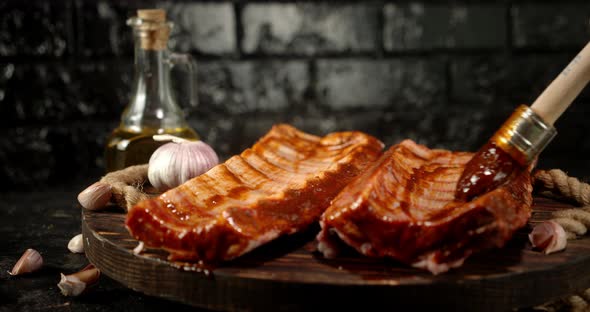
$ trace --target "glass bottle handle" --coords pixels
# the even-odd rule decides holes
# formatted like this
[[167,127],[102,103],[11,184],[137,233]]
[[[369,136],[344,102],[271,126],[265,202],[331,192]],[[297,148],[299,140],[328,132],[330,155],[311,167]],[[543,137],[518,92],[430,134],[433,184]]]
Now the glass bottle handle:
[[188,78],[189,105],[192,107],[196,107],[198,103],[197,102],[197,97],[195,93],[196,88],[194,84],[195,80],[194,75],[197,65],[193,58],[190,54],[171,52],[168,57],[168,62],[169,60],[171,67],[178,65],[183,65],[187,68],[189,79]]

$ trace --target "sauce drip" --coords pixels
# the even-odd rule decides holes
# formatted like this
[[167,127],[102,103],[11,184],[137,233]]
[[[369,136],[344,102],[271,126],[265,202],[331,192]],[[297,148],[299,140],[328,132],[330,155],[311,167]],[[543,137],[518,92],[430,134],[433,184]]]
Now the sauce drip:
[[455,197],[459,201],[469,201],[478,196],[494,189],[501,185],[511,176],[512,172],[524,168],[506,152],[496,145],[495,141],[491,140],[480,149],[466,165],[464,170],[458,182]]

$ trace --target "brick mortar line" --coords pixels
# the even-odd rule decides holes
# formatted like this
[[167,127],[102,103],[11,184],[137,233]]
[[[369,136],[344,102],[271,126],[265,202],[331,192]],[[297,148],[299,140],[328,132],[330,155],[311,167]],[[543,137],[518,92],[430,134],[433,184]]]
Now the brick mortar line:
[[[229,62],[246,61],[265,61],[298,60],[305,61],[325,59],[343,60],[348,59],[359,59],[376,60],[400,58],[422,58],[451,56],[499,56],[506,55],[506,49],[502,48],[496,49],[462,49],[458,50],[448,49],[438,49],[419,51],[401,51],[389,52],[385,51],[381,54],[376,54],[375,52],[342,54],[338,53],[323,53],[314,55],[294,54],[245,54],[241,56],[231,55],[203,55],[196,53],[191,53],[197,61],[225,61]],[[0,63],[31,64],[31,65],[54,64],[95,64],[113,62],[133,62],[133,55],[113,56],[93,56],[75,57],[29,56],[0,56]],[[580,47],[572,45],[567,47],[559,48],[515,48],[510,50],[512,56],[555,55],[563,55],[578,52]]]
[[309,83],[305,92],[309,92],[309,95],[312,99],[308,101],[313,105],[307,105],[306,107],[307,109],[314,108],[313,106],[318,107],[322,110],[323,106],[320,102],[320,97],[317,90],[316,86],[318,85],[319,79],[317,60],[309,60],[308,63],[308,71]]
[[[257,5],[264,4],[268,5],[277,4],[294,4],[303,3],[308,4],[329,5],[333,6],[352,5],[374,5],[372,4],[383,2],[383,0],[368,0],[361,2],[353,0],[340,0],[342,1],[334,0],[272,0],[274,1],[256,0],[251,1],[243,0],[230,0],[222,2],[237,4],[253,4]],[[406,0],[402,0],[402,2],[393,0],[384,0],[389,2],[398,3],[413,3],[416,1]],[[213,0],[206,0],[203,2],[212,2],[216,2]],[[198,3],[204,0],[200,0],[192,3]]]
[[[433,110],[396,111],[392,111],[385,109],[371,109],[367,110],[361,109],[354,110],[354,109],[335,111],[326,111],[318,115],[317,113],[306,113],[294,115],[274,112],[251,112],[236,114],[219,114],[219,113],[204,115],[199,115],[206,117],[187,116],[187,121],[200,121],[216,123],[220,119],[233,119],[237,123],[249,119],[261,119],[270,120],[275,119],[279,120],[282,117],[298,117],[320,119],[331,117],[335,118],[342,117],[347,117],[354,113],[354,115],[367,115],[376,114],[395,113],[404,116],[426,115]],[[76,126],[92,126],[112,124],[119,122],[118,118],[110,118],[103,117],[99,118],[93,118],[89,120],[83,118],[73,119],[68,119],[57,121],[48,121],[38,120],[21,123],[4,123],[1,128],[5,129],[50,127],[61,126],[67,127]],[[482,111],[480,109],[469,107],[445,107],[444,114],[459,114],[467,116],[473,113]],[[510,108],[496,112],[492,115],[505,115],[511,112]],[[440,114],[444,112],[435,111],[435,114]]]
[[90,127],[98,125],[105,125],[120,122],[116,119],[112,119],[106,120],[101,119],[97,120],[96,119],[90,120],[83,120],[79,119],[77,120],[73,120],[51,121],[50,122],[44,121],[31,121],[23,123],[18,123],[12,124],[4,123],[0,128],[5,130],[21,128],[39,128],[48,127],[55,128],[58,126],[62,126],[68,128],[74,126],[81,126],[85,125]]
[[77,40],[77,33],[76,29],[80,29],[74,26],[77,22],[77,18],[76,14],[77,10],[75,0],[70,0],[65,3],[67,9],[66,16],[66,31],[69,44],[67,48],[68,54],[66,57],[68,59],[74,59],[78,53]]
[[453,62],[452,58],[447,58],[443,61],[445,62],[444,66],[445,88],[445,101],[447,104],[451,103],[455,103],[453,101],[453,75],[454,77],[452,70]]
[[508,0],[508,3],[512,5],[545,5],[549,4],[549,5],[553,4],[562,5],[583,4],[587,4],[589,3],[585,0],[562,0],[557,3],[553,0]]
[[512,17],[512,11],[514,6],[513,4],[509,2],[506,6],[506,28],[505,33],[506,37],[505,41],[506,49],[509,51],[514,51],[513,38],[514,40],[514,23]]
[[232,7],[235,17],[234,21],[235,33],[236,51],[240,59],[244,54],[242,45],[244,38],[244,32],[242,16],[244,4],[236,2],[237,3],[233,3]]
[[385,36],[386,19],[385,12],[386,3],[380,0],[377,5],[378,10],[379,10],[377,18],[377,28],[375,36],[376,44],[376,52],[378,57],[383,57],[386,52],[384,36]]

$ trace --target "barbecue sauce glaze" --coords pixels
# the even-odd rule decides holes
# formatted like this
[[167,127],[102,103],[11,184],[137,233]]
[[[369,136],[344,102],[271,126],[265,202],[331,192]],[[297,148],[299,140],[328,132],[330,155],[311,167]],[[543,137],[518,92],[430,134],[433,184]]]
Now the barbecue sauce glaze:
[[455,197],[459,201],[469,201],[480,195],[490,191],[496,188],[505,182],[512,174],[516,170],[522,170],[524,167],[503,150],[491,139],[480,149],[466,165],[464,170],[458,182]]

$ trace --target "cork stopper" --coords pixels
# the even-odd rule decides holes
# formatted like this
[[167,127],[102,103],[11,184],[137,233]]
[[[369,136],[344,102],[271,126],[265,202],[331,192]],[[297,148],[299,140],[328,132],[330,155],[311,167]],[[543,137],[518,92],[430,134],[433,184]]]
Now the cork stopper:
[[154,23],[165,23],[166,21],[166,14],[165,10],[159,9],[141,9],[137,11],[137,13],[138,17],[142,20]]
[[139,27],[141,40],[141,48],[147,50],[162,50],[166,49],[170,32],[170,25],[166,21],[166,14],[165,10],[159,9],[142,9],[137,11],[137,15],[140,21]]

